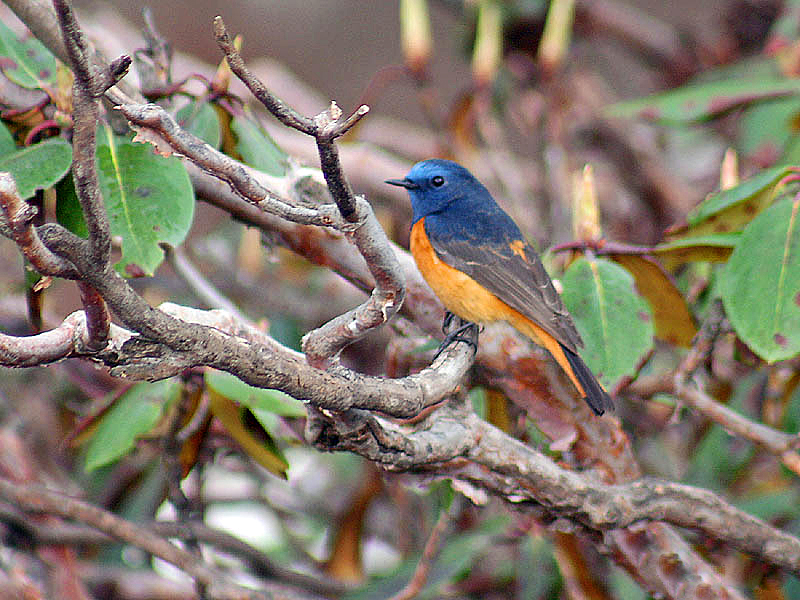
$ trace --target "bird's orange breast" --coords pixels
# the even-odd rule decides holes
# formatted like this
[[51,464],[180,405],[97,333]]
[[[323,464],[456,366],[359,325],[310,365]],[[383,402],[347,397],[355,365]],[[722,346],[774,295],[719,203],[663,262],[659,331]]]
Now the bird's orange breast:
[[484,324],[500,321],[507,322],[535,343],[546,348],[550,352],[565,371],[581,393],[585,395],[557,340],[536,323],[504,302],[466,274],[447,264],[438,257],[425,231],[423,217],[412,227],[410,239],[410,249],[420,272],[447,309],[461,318],[475,323]]
[[511,308],[469,276],[447,264],[438,257],[425,231],[423,218],[411,227],[410,248],[419,269],[426,281],[448,310],[466,320],[482,324],[507,319],[506,312]]

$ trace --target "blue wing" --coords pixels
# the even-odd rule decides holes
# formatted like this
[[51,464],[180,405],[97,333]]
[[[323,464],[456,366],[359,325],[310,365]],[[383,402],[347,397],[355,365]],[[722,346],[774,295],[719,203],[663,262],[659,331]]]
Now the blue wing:
[[525,240],[519,229],[510,217],[496,205],[485,205],[474,211],[469,222],[464,222],[463,206],[459,208],[459,214],[448,215],[447,210],[425,218],[425,229],[432,246],[441,260],[468,275],[507,304],[537,324],[567,348],[576,353],[583,343],[574,323],[537,254]]

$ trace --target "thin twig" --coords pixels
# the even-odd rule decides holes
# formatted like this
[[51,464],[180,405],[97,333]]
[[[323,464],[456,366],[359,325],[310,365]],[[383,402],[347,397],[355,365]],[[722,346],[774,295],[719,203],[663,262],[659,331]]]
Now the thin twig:
[[165,246],[165,256],[170,265],[178,276],[206,306],[212,309],[218,309],[226,311],[242,322],[249,323],[250,321],[238,308],[235,304],[217,289],[192,263],[186,255],[182,247]]
[[190,553],[177,547],[164,538],[142,527],[84,501],[55,492],[38,485],[27,485],[0,478],[0,497],[15,504],[26,511],[36,513],[45,513],[75,520],[93,527],[113,537],[142,549],[174,565],[208,588],[210,598],[221,599],[254,599],[265,600],[267,596],[259,592],[241,587],[229,581],[225,575],[206,566],[196,557]]
[[218,16],[214,20],[214,31],[217,42],[227,59],[232,71],[236,74],[254,95],[281,123],[316,138],[321,166],[327,185],[344,219],[351,222],[357,222],[360,216],[356,214],[355,199],[342,171],[337,152],[333,142],[351,128],[364,116],[369,112],[369,106],[363,105],[342,121],[342,110],[332,101],[329,109],[312,118],[302,116],[275,96],[249,71],[227,32],[222,18]]
[[[290,204],[261,185],[245,166],[213,148],[191,133],[184,131],[162,107],[154,104],[126,104],[117,107],[139,134],[139,140],[153,142],[162,153],[175,153],[185,157],[204,170],[225,181],[244,199],[265,211],[293,222],[330,227],[338,227],[342,224],[333,205],[310,208]],[[168,146],[165,150],[163,142]]]
[[463,498],[456,495],[447,509],[442,511],[428,538],[423,549],[422,555],[413,575],[406,586],[389,600],[411,600],[421,592],[427,580],[435,558],[439,551],[444,540],[443,537],[447,529],[453,520],[461,510],[463,505]]
[[111,318],[107,307],[103,299],[94,287],[80,280],[77,282],[80,293],[82,303],[86,317],[86,331],[87,333],[86,346],[89,351],[97,351],[104,348],[109,338],[111,322]]
[[692,347],[674,373],[672,393],[686,404],[729,431],[755,443],[780,458],[784,465],[800,476],[800,455],[795,451],[800,444],[800,436],[782,432],[762,423],[756,422],[718,402],[705,393],[700,385],[693,381],[693,374],[712,351],[714,341],[722,325],[724,315],[721,303],[717,302],[695,337]]
[[43,275],[58,276],[72,279],[77,278],[78,274],[72,265],[64,259],[54,254],[41,242],[33,222],[35,215],[35,210],[19,196],[16,184],[10,173],[0,173],[0,206],[3,212],[5,224],[8,228],[8,233],[34,268]]
[[310,363],[319,367],[327,367],[343,348],[389,320],[401,307],[405,296],[405,284],[398,260],[391,250],[385,233],[377,221],[368,202],[362,198],[355,196],[345,178],[334,141],[356,124],[370,109],[364,105],[360,107],[346,119],[342,119],[342,110],[332,101],[329,109],[311,118],[302,116],[275,96],[249,71],[228,34],[220,16],[214,19],[215,36],[232,70],[272,114],[285,125],[314,137],[317,144],[321,167],[326,183],[343,219],[355,226],[351,228],[339,227],[343,231],[349,231],[377,283],[367,302],[306,335],[303,341],[303,349]]

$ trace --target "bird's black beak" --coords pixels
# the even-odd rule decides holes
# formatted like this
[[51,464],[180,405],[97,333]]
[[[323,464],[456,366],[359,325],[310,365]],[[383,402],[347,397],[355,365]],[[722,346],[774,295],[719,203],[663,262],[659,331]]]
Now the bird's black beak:
[[419,188],[419,186],[417,183],[413,182],[406,178],[402,179],[390,179],[385,181],[385,183],[396,186],[403,187],[410,190]]

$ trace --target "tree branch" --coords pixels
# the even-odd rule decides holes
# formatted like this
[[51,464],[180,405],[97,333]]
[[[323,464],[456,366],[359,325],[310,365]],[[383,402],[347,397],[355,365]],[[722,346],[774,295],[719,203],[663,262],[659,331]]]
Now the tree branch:
[[708,490],[677,483],[647,478],[624,484],[608,485],[598,480],[589,473],[580,473],[562,468],[542,454],[483,421],[471,412],[451,401],[412,432],[402,432],[396,424],[374,417],[350,429],[338,425],[334,435],[318,425],[317,445],[328,450],[347,450],[356,452],[391,469],[419,471],[464,481],[487,490],[518,506],[533,504],[543,507],[554,517],[567,517],[598,531],[621,529],[642,521],[662,521],[682,527],[698,530],[714,538],[731,544],[765,562],[800,575],[800,540],[738,509]]
[[212,599],[227,600],[241,599],[264,600],[269,596],[263,593],[242,587],[229,581],[225,575],[204,565],[202,561],[190,553],[177,547],[164,538],[139,525],[120,518],[113,514],[86,502],[47,489],[39,485],[23,484],[0,478],[0,496],[29,512],[50,514],[76,520],[91,526],[115,538],[133,545],[178,567],[206,588],[207,596]]
[[19,197],[16,183],[10,173],[0,173],[0,208],[2,208],[4,224],[8,226],[8,235],[17,245],[25,257],[38,272],[47,276],[58,276],[71,279],[77,278],[78,274],[72,265],[67,261],[55,255],[41,242],[33,222],[36,212],[30,205]]

